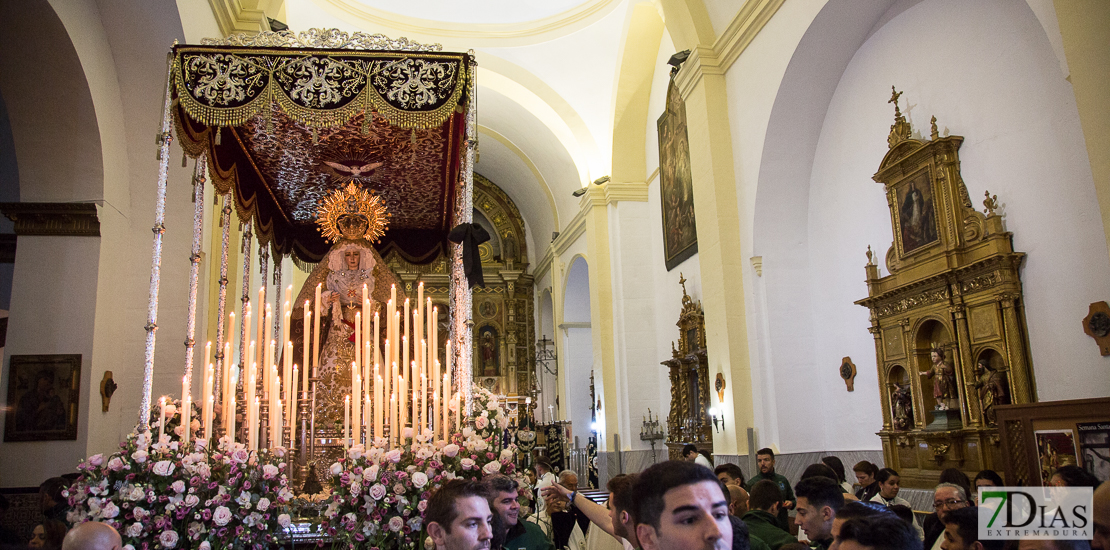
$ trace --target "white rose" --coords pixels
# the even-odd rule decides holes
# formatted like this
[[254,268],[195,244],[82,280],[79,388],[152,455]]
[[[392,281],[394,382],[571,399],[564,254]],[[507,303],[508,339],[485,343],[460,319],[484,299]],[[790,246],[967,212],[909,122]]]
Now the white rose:
[[167,530],[162,532],[159,536],[159,541],[164,548],[172,548],[176,546],[179,538],[179,535],[175,531]]
[[497,461],[491,461],[482,468],[484,473],[488,475],[491,475],[499,472],[501,468],[501,463]]
[[427,484],[429,480],[427,475],[422,472],[417,472],[412,475],[412,482],[415,487],[419,489],[423,488]]
[[460,449],[459,445],[455,444],[448,444],[443,448],[443,452],[445,456],[454,458],[458,453]]
[[369,491],[369,495],[375,500],[380,500],[386,495],[387,491],[386,487],[379,482],[371,487]]
[[155,462],[153,470],[155,474],[162,476],[168,476],[172,474],[175,468],[173,462],[166,460]]
[[289,514],[280,514],[278,517],[278,521],[279,525],[283,528],[288,528],[291,523],[291,518]]
[[109,501],[110,502],[105,503],[101,509],[101,518],[115,518],[119,513],[119,508],[113,502]]
[[503,449],[500,455],[500,460],[505,461],[510,461],[514,458],[514,454],[513,450],[509,449]]
[[137,538],[141,536],[143,529],[143,525],[137,522],[129,525],[126,529],[126,533],[129,538]]
[[213,514],[212,519],[215,525],[222,527],[227,525],[232,518],[232,514],[228,508],[224,506],[218,506]]
[[146,451],[142,450],[138,450],[132,453],[131,457],[135,462],[140,463],[145,463],[149,455]]
[[368,481],[376,481],[377,479],[380,468],[378,464],[374,464],[367,470],[366,470],[364,478]]
[[489,424],[489,419],[484,416],[480,416],[475,419],[475,427],[480,430],[485,429]]
[[175,493],[184,493],[186,488],[184,481],[180,480],[176,480],[171,486]]
[[185,497],[184,502],[187,507],[191,508],[197,506],[199,503],[199,497],[195,495],[191,494]]
[[469,470],[475,467],[475,461],[469,458],[465,458],[461,460],[461,465],[464,470]]
[[330,471],[331,475],[338,475],[342,474],[343,468],[342,464],[337,462],[332,464],[329,471]]
[[263,477],[265,479],[272,479],[276,477],[279,473],[279,468],[276,466],[267,464],[262,467]]
[[211,545],[208,541],[204,541],[198,546],[198,550],[211,550]]
[[259,500],[255,508],[260,512],[265,512],[268,508],[270,504],[270,500],[264,497]]

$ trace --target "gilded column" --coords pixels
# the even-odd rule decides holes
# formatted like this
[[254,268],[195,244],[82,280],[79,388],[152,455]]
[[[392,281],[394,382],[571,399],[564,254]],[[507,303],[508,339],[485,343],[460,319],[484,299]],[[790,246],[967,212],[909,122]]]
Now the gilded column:
[[969,330],[966,315],[966,308],[962,305],[950,307],[951,313],[958,340],[960,365],[954,365],[960,374],[957,378],[958,390],[963,398],[961,404],[961,414],[964,426],[980,426],[981,413],[974,383],[976,379],[974,359],[971,355],[971,349],[969,337]]
[[877,373],[880,386],[883,390],[881,401],[883,425],[883,431],[892,430],[892,418],[889,387],[885,371],[885,357],[882,342],[880,327],[874,319],[872,326],[868,328],[873,337],[876,350],[877,366]]
[[1000,302],[1003,312],[1003,319],[1009,366],[1009,377],[1011,388],[1012,404],[1029,403],[1033,401],[1032,388],[1029,365],[1025,362],[1024,346],[1021,336],[1022,326],[1017,314],[1017,305],[1018,296],[1011,294],[1005,294],[1000,297]]

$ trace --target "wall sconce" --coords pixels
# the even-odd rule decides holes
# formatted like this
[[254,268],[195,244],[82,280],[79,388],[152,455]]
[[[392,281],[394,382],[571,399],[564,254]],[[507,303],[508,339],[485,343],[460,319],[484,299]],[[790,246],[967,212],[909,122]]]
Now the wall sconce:
[[715,406],[710,408],[708,412],[712,420],[715,432],[719,432],[720,430],[724,428],[724,422],[723,415],[721,411],[718,407]]

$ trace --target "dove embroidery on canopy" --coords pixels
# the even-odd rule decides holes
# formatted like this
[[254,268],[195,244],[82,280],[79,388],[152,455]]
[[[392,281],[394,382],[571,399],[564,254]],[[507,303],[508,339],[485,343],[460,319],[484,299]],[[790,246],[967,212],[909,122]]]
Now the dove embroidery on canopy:
[[338,162],[328,161],[324,160],[323,164],[327,166],[331,170],[325,170],[343,181],[368,178],[375,169],[382,166],[383,162],[366,162],[362,160],[358,160]]

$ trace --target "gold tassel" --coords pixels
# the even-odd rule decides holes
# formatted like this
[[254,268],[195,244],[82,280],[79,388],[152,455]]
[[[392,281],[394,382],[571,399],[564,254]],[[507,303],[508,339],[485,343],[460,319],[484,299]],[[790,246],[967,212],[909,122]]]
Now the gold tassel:
[[314,145],[318,144],[318,133],[317,128],[313,127],[312,130],[312,142]]
[[185,151],[183,149],[182,162],[182,168],[186,168],[187,166],[187,156]]
[[221,140],[222,134],[222,126],[217,126],[216,128],[215,145],[219,146],[221,144],[222,138]]

